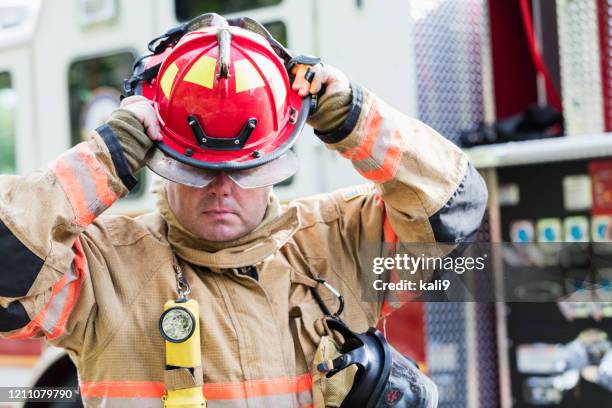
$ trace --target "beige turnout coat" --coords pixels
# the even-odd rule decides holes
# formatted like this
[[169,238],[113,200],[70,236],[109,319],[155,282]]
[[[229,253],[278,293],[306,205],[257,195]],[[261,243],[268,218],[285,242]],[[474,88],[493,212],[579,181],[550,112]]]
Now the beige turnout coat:
[[[361,264],[359,253],[364,245],[375,246],[394,236],[405,242],[459,242],[477,229],[487,200],[483,182],[459,149],[418,120],[407,118],[364,89],[353,86],[353,102],[346,122],[336,131],[318,136],[331,148],[349,160],[371,184],[299,200],[281,206],[273,196],[263,224],[247,236],[221,248],[211,248],[186,232],[168,209],[162,189],[158,211],[135,218],[99,215],[115,201],[128,193],[131,178],[116,133],[143,131],[136,119],[119,114],[90,139],[65,152],[48,168],[21,176],[0,176],[0,331],[5,338],[45,336],[50,343],[65,348],[78,369],[81,392],[87,406],[161,406],[166,385],[178,388],[201,384],[210,407],[296,407],[323,406],[318,390],[312,390],[311,365],[321,334],[315,323],[323,315],[309,290],[315,274],[325,278],[345,296],[346,305],[343,318],[357,332],[375,324],[381,315],[384,293],[377,302],[362,301],[360,276],[371,273],[371,265]],[[200,306],[202,378],[193,378],[186,372],[165,372],[164,342],[157,325],[165,301],[177,297],[174,265],[181,267]],[[334,295],[321,286],[319,292],[331,310],[338,306]],[[258,279],[243,272],[254,265]]]

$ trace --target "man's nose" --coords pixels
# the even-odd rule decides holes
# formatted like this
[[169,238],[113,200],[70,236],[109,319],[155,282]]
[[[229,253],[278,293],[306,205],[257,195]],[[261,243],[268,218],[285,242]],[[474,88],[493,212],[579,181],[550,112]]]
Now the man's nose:
[[223,173],[219,173],[215,178],[206,188],[206,192],[211,195],[216,196],[228,196],[232,193],[234,186],[234,182],[227,175]]

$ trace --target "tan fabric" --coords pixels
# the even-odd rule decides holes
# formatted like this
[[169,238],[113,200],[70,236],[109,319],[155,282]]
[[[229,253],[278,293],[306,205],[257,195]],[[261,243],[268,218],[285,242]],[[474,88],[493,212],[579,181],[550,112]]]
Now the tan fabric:
[[188,368],[177,368],[164,371],[164,383],[168,390],[173,390],[191,388],[201,386],[203,382],[203,374],[202,367],[198,366],[193,369],[193,375]]
[[325,374],[318,371],[317,366],[321,363],[333,360],[340,355],[339,348],[336,342],[330,336],[326,335],[321,337],[321,340],[313,358],[311,370],[313,374],[313,398],[315,406],[340,407],[353,385],[355,375],[357,370],[356,366],[350,366],[330,378],[326,378]]
[[142,125],[128,109],[120,108],[113,111],[110,118],[107,123],[112,127],[121,144],[130,169],[133,173],[142,167],[146,151],[154,144],[146,134]]
[[347,117],[349,112],[352,100],[352,93],[350,89],[349,90],[338,92],[328,95],[324,95],[319,101],[319,106],[317,111],[308,118],[308,124],[320,132],[325,133],[329,132],[340,127]]
[[[342,141],[331,147],[352,161],[356,169],[376,184],[296,200],[284,206],[272,200],[265,225],[227,248],[213,248],[185,233],[162,203],[158,211],[134,219],[123,216],[102,216],[87,224],[104,209],[99,200],[126,194],[101,139],[96,136],[88,144],[96,159],[88,164],[104,189],[105,197],[86,192],[87,179],[61,174],[61,167],[77,157],[73,148],[64,154],[53,168],[23,176],[0,176],[0,219],[29,248],[45,262],[28,294],[18,298],[34,323],[49,301],[56,302],[70,312],[66,321],[52,320],[43,328],[34,324],[2,335],[46,335],[52,344],[65,348],[76,365],[85,398],[93,406],[116,406],[125,403],[154,406],[163,393],[165,365],[163,340],[157,329],[164,302],[177,296],[173,267],[178,261],[192,288],[191,296],[200,303],[203,389],[210,406],[305,406],[313,404],[309,372],[322,335],[316,326],[322,314],[307,285],[315,274],[325,278],[343,294],[347,305],[341,317],[358,333],[377,323],[382,303],[361,301],[362,278],[372,268],[360,258],[365,247],[381,252],[385,214],[402,242],[434,242],[434,236],[427,218],[443,206],[458,187],[467,162],[462,152],[424,124],[403,116],[366,91],[362,111],[355,130]],[[69,275],[75,303],[66,302],[50,292]],[[240,274],[236,268],[255,264],[260,277],[259,281]],[[321,287],[322,298],[332,311],[339,305],[333,295]],[[0,297],[3,306],[17,299]],[[77,220],[77,211],[85,215]]]

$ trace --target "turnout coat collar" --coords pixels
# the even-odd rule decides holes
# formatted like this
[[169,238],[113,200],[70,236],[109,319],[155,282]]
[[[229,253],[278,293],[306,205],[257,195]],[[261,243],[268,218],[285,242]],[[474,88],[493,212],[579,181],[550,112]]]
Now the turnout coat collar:
[[254,265],[273,255],[290,240],[300,226],[296,208],[290,207],[283,210],[277,197],[271,194],[266,212],[262,221],[256,229],[246,235],[235,240],[220,243],[207,241],[195,236],[179,223],[175,215],[169,207],[165,190],[166,182],[162,182],[154,190],[159,196],[157,206],[159,212],[168,225],[167,239],[177,256],[192,264],[209,268],[214,271],[219,269],[238,268]]

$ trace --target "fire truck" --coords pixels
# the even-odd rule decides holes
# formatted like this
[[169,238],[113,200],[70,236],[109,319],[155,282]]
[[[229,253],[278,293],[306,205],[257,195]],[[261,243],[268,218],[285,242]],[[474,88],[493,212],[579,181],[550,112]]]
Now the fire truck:
[[[71,146],[83,140],[118,106],[123,80],[130,75],[133,61],[145,52],[148,41],[176,25],[207,11],[231,17],[247,15],[265,24],[272,34],[291,49],[318,56],[342,69],[354,81],[374,90],[381,98],[408,115],[419,118],[459,145],[464,133],[524,111],[531,105],[550,106],[564,113],[564,137],[477,147],[465,150],[486,179],[490,194],[488,210],[478,235],[479,242],[504,242],[577,239],[586,242],[610,240],[605,233],[612,216],[612,161],[612,79],[612,4],[605,0],[337,0],[333,2],[294,0],[1,0],[0,5],[0,173],[23,173],[47,164]],[[567,406],[612,406],[612,394],[582,380],[566,389],[549,379],[565,374],[552,368],[557,351],[589,328],[612,334],[609,316],[579,313],[580,301],[571,316],[553,301],[542,305],[499,301],[479,302],[409,302],[379,325],[396,348],[419,362],[440,388],[440,408]],[[77,386],[75,367],[62,350],[44,346],[41,340],[23,341],[0,340],[0,386]],[[293,178],[274,189],[283,199],[323,192],[363,182],[347,162],[328,150],[306,129],[295,147],[303,166]],[[143,170],[138,188],[108,211],[135,215],[154,208],[154,199],[149,190],[156,176]],[[503,273],[503,259],[495,258],[496,272]]]

